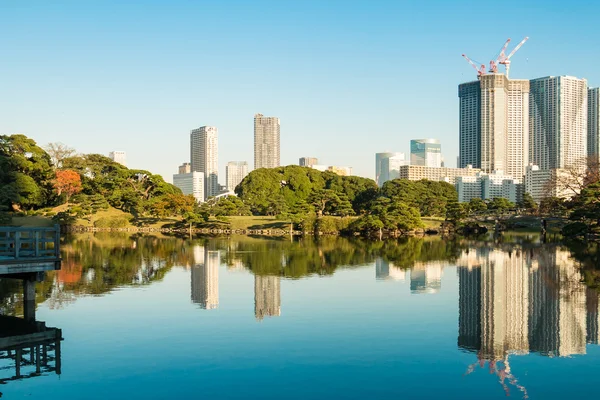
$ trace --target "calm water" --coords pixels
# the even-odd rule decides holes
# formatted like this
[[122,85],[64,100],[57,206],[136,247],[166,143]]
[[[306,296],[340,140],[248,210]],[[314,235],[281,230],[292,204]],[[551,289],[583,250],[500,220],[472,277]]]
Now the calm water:
[[[153,399],[176,398],[237,399],[382,399],[414,398],[501,399],[506,397],[539,399],[577,397],[597,398],[600,367],[598,293],[583,285],[578,262],[568,248],[555,244],[542,244],[534,237],[504,237],[503,242],[443,241],[436,239],[412,239],[368,243],[337,238],[295,241],[249,238],[227,239],[183,239],[91,234],[67,238],[63,247],[63,270],[49,274],[38,288],[37,320],[62,330],[63,342],[46,345],[38,375],[28,349],[23,350],[22,379],[11,380],[15,375],[14,353],[0,352],[0,390],[2,398],[87,399]],[[18,283],[0,280],[0,337],[19,333],[12,316],[23,315],[23,304]]]

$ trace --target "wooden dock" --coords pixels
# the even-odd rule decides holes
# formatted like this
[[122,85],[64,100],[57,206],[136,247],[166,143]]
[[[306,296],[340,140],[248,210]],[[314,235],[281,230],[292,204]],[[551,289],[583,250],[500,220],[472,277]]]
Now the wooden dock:
[[50,270],[56,270],[60,269],[60,227],[57,225],[53,227],[37,227],[33,228],[25,227],[0,227],[0,277],[9,277],[14,274],[27,274],[44,272]]

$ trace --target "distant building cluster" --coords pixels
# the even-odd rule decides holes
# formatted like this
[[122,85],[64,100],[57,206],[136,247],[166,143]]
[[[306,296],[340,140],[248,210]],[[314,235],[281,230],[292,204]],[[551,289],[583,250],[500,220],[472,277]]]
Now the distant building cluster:
[[[459,113],[459,167],[471,166],[482,171],[479,177],[459,179],[457,185],[460,201],[467,201],[479,192],[481,198],[506,197],[514,201],[520,201],[524,193],[530,193],[537,203],[548,197],[568,197],[576,194],[561,187],[560,177],[566,177],[568,170],[578,170],[582,175],[591,161],[598,162],[598,113],[598,89],[588,89],[586,80],[568,76],[551,76],[529,80],[511,79],[499,72],[480,76],[478,80],[459,85],[458,94],[460,100]],[[489,183],[490,190],[484,190]]]

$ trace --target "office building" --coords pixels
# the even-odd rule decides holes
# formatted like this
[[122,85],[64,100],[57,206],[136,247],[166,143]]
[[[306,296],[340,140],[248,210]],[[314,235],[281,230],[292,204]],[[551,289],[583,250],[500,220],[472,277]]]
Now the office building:
[[459,202],[469,202],[471,199],[478,198],[485,200],[496,198],[504,198],[514,203],[518,203],[522,200],[523,192],[523,185],[520,180],[514,179],[512,176],[506,175],[501,171],[495,171],[491,174],[479,173],[474,176],[462,176],[456,178],[455,186],[457,191]]
[[263,276],[255,274],[254,278],[255,280],[255,317],[257,320],[261,320],[266,317],[280,316],[281,312],[280,276]]
[[581,162],[587,155],[588,92],[586,80],[568,76],[548,77],[530,80],[530,162],[538,166],[543,170],[566,168]]
[[191,171],[191,164],[189,163],[184,163],[178,167],[178,172],[179,174],[183,174],[190,173]]
[[200,172],[195,172],[173,174],[173,184],[181,190],[184,195],[193,195],[197,202],[204,202],[205,198],[204,191],[204,174]]
[[458,167],[463,168],[470,164],[486,173],[490,173],[496,170],[502,170],[518,179],[522,177],[529,162],[529,81],[509,79],[504,74],[491,74],[481,76],[480,80],[459,85],[459,163]]
[[473,176],[482,171],[478,169],[469,167],[465,168],[440,168],[420,166],[405,165],[399,167],[399,178],[414,181],[425,179],[433,181],[444,181],[454,185],[458,176]]
[[589,158],[589,162],[597,164],[600,163],[600,88],[590,88],[588,91],[588,128],[587,149],[587,153]]
[[299,164],[300,166],[311,167],[318,164],[318,159],[313,157],[301,157],[299,160]]
[[191,151],[190,158],[192,172],[200,172],[204,174],[204,194],[206,199],[210,197],[218,195],[219,191],[218,172],[218,131],[216,127],[207,126],[203,126],[199,128],[192,130],[190,136],[190,147]]
[[[404,165],[408,165],[409,161],[406,158],[404,153],[400,152],[384,152],[380,153],[376,153],[376,160],[375,173],[377,185],[381,187],[387,180],[395,179],[397,174],[400,174],[395,172],[399,166]],[[392,171],[392,177],[390,176],[390,171]],[[390,158],[393,160],[386,160]]]
[[226,168],[226,190],[232,192],[234,191],[236,187],[248,174],[248,165],[246,161],[232,161],[227,163]]
[[411,140],[410,147],[411,145],[410,165],[433,167],[442,167],[441,145],[439,139],[417,139],[415,140]]
[[263,168],[272,168],[280,166],[280,120],[276,117],[266,117],[261,114],[254,115],[254,169]]
[[193,250],[194,252],[195,264],[191,269],[191,296],[192,302],[199,304],[202,309],[214,309],[218,308],[219,300],[219,273],[220,255],[219,251],[212,251],[200,246],[195,246]]
[[126,166],[126,152],[124,151],[113,151],[109,153],[109,157],[111,160],[124,166]]

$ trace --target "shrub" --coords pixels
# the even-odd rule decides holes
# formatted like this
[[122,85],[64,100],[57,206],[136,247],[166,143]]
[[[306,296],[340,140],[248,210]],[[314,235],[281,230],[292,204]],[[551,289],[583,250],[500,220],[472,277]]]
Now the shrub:
[[566,225],[562,228],[561,233],[565,236],[572,237],[583,236],[587,233],[588,229],[587,225],[585,223],[581,222],[575,222]]

